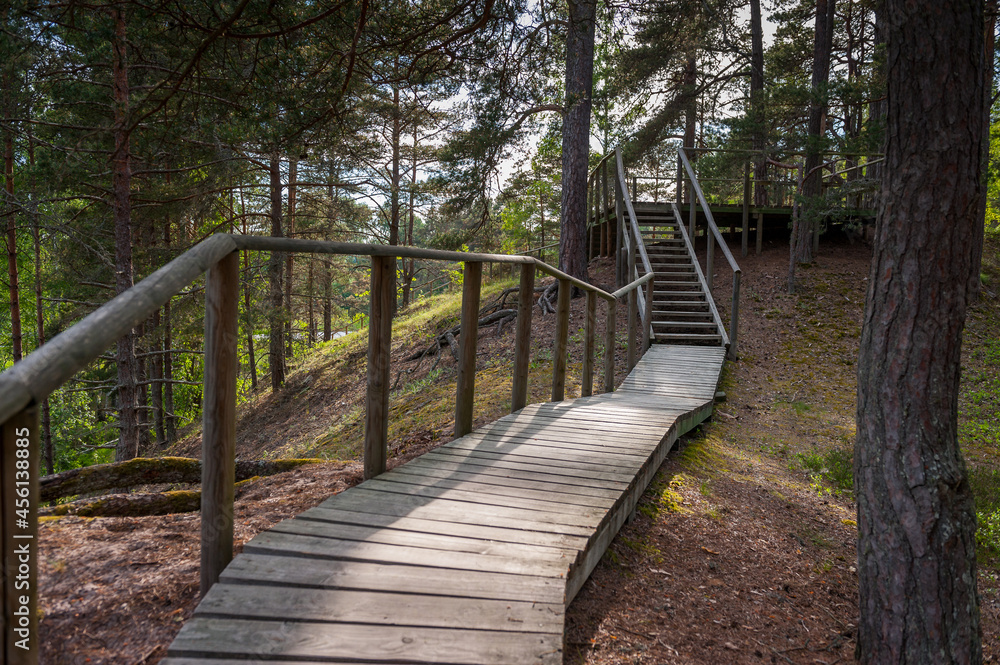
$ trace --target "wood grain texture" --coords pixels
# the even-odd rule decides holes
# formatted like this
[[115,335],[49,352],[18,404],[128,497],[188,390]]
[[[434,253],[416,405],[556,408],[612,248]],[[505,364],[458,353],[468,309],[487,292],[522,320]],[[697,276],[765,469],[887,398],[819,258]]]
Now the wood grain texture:
[[516,320],[515,345],[515,354],[513,374],[511,412],[515,412],[524,407],[527,400],[527,396],[530,354],[531,328],[535,274],[534,265],[530,264],[521,265],[518,306]]
[[205,595],[231,560],[233,551],[236,420],[236,395],[238,368],[238,350],[239,254],[234,251],[222,258],[208,272],[206,284],[205,318],[204,395],[202,451],[201,547],[200,594]]
[[387,445],[389,394],[389,356],[391,344],[391,332],[392,312],[395,299],[395,259],[390,257],[376,256],[372,258],[370,296],[369,337],[367,363],[366,423],[364,455],[364,478],[373,478],[385,470]]
[[553,403],[529,405],[340,494],[254,537],[230,565],[172,645],[165,664],[192,665],[196,661],[224,665],[252,662],[350,662],[481,663],[560,662],[565,607],[601,558],[678,437],[709,416],[726,349],[653,345],[618,391]]
[[475,388],[476,358],[480,296],[482,276],[482,262],[467,261],[464,266],[463,279],[463,292],[461,312],[461,322],[460,349],[458,367],[454,432],[456,437],[469,433],[472,429]]

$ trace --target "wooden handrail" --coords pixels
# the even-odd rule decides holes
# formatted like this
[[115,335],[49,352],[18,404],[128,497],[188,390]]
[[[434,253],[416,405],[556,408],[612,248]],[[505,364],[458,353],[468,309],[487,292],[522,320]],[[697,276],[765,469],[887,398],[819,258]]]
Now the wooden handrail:
[[[207,271],[205,359],[202,454],[203,460],[201,590],[203,595],[215,583],[232,556],[237,354],[238,250],[273,251],[371,256],[372,266],[364,463],[366,478],[385,471],[389,387],[388,374],[395,261],[396,257],[465,262],[466,274],[463,298],[463,330],[457,392],[455,433],[459,436],[471,429],[476,349],[476,323],[483,262],[521,264],[522,286],[529,292],[519,305],[512,410],[524,407],[527,391],[527,367],[534,272],[539,270],[560,280],[553,376],[553,399],[563,399],[571,284],[588,293],[585,354],[593,354],[594,299],[601,296],[608,305],[604,382],[606,392],[614,389],[616,311],[619,300],[652,279],[652,272],[611,293],[573,277],[533,257],[444,251],[421,248],[218,234],[194,246],[0,374],[0,427],[4,472],[0,476],[0,540],[6,552],[22,539],[34,542],[28,579],[33,581],[30,593],[14,593],[7,576],[0,597],[0,608],[7,617],[22,608],[21,598],[28,597],[35,647],[20,661],[26,665],[38,663],[36,607],[38,471],[39,448],[37,404],[104,352],[111,345]],[[15,533],[15,497],[24,482],[33,508],[24,527]],[[26,480],[13,478],[19,447],[28,451],[25,459],[35,460]],[[583,362],[589,373],[593,371],[592,357]],[[590,391],[592,376],[582,382]]]
[[[678,147],[678,154],[689,177],[692,189],[701,205],[711,232],[708,236],[708,243],[706,272],[708,292],[710,296],[713,279],[713,239],[717,241],[733,272],[733,286],[728,357],[734,360],[738,357],[737,350],[738,319],[741,270],[731,253],[718,228],[694,170],[686,154],[684,147]],[[695,207],[692,202],[691,211],[693,216]]]

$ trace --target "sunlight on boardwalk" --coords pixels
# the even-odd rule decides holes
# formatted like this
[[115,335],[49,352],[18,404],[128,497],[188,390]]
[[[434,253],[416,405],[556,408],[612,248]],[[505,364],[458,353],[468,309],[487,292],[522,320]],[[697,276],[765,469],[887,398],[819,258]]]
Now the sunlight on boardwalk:
[[710,415],[725,348],[653,345],[615,393],[553,403],[531,405],[347,491],[255,537],[231,563],[172,644],[165,665],[187,665],[197,662],[232,665],[253,660],[310,662],[515,663],[562,663],[564,610],[598,562],[677,438]]

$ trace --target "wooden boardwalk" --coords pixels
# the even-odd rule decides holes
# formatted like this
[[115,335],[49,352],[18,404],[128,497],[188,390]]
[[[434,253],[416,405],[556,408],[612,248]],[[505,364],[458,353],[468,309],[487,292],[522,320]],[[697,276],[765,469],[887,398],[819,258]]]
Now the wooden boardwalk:
[[342,493],[252,539],[227,568],[171,645],[164,665],[279,663],[562,663],[564,610],[589,576],[678,437],[711,415],[725,348],[653,345],[615,393],[529,406]]

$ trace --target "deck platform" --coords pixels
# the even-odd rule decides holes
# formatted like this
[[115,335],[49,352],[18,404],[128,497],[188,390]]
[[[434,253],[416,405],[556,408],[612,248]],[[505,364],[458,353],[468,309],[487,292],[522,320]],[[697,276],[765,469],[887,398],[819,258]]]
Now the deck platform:
[[720,347],[653,345],[615,393],[529,406],[344,492],[254,537],[226,569],[174,641],[162,665],[281,663],[448,663],[485,664],[562,663],[565,609],[593,570],[679,436],[710,416],[726,350]]

